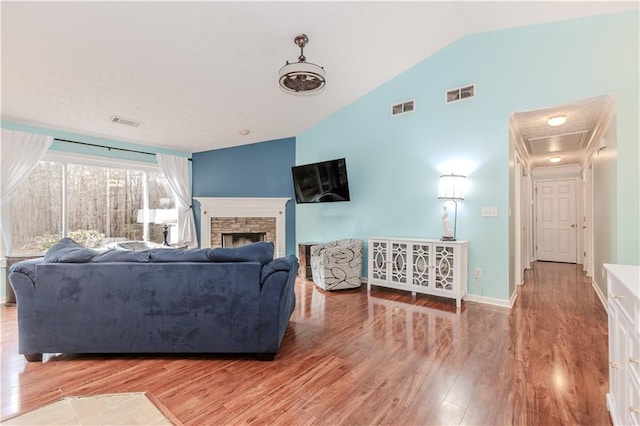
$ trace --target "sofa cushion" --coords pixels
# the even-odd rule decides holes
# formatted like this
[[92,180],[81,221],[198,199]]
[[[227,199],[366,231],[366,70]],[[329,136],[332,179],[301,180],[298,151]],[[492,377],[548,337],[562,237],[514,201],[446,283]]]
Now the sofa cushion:
[[142,251],[157,248],[164,248],[161,244],[143,241],[121,241],[108,245],[107,248],[112,249],[128,251]]
[[94,257],[91,262],[105,263],[106,262],[129,262],[142,263],[149,262],[150,256],[149,250],[143,251],[130,251],[118,250],[114,249],[99,254]]
[[272,242],[257,242],[243,246],[228,248],[215,248],[210,250],[208,254],[209,259],[214,262],[260,262],[263,266],[273,260],[274,250],[274,246]]
[[208,256],[210,249],[188,249],[184,250],[166,249],[159,248],[150,250],[150,262],[209,262],[210,260]]
[[84,247],[80,245],[70,238],[64,238],[51,247],[44,256],[44,263],[85,263],[91,261],[93,257],[97,255],[97,251]]

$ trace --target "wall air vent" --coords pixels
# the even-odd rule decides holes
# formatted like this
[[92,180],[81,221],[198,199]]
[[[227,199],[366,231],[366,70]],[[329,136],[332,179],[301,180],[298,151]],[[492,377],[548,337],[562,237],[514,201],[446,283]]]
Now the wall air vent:
[[449,90],[445,94],[445,103],[450,103],[468,99],[475,97],[476,89],[475,83],[467,86]]
[[110,121],[113,123],[120,124],[137,128],[142,127],[140,126],[144,123],[137,121],[117,116],[113,116],[112,115]]
[[405,102],[393,105],[391,110],[392,116],[393,116],[410,112],[414,111],[414,100],[410,100]]

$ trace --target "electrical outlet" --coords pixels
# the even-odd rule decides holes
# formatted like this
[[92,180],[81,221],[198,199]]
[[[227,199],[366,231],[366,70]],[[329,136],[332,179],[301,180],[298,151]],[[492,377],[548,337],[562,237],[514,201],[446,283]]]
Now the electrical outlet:
[[474,277],[477,278],[482,278],[482,268],[476,268],[474,272]]

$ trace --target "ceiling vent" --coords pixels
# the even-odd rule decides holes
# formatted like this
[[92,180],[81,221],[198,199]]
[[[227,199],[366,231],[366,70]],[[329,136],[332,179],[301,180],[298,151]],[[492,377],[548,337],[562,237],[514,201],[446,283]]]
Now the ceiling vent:
[[410,100],[405,102],[393,105],[392,106],[391,110],[392,116],[398,115],[414,111],[414,100]]
[[476,88],[475,84],[449,90],[445,94],[445,103],[450,103],[468,99],[475,98]]
[[112,116],[110,120],[113,123],[120,124],[137,128],[142,127],[140,126],[144,123],[137,121],[117,116]]

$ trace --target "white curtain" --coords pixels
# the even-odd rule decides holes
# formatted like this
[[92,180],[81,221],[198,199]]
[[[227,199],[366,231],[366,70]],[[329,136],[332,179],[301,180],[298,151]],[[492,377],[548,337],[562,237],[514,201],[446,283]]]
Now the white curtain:
[[0,229],[2,235],[0,254],[5,255],[11,253],[12,243],[12,228],[10,224],[11,206],[10,201],[12,196],[28,176],[49,148],[54,137],[26,133],[12,130],[2,129],[0,141]]
[[187,244],[188,248],[197,247],[197,239],[192,204],[192,200],[189,180],[189,163],[187,158],[180,157],[162,154],[156,154],[156,158],[159,165],[174,192],[177,196],[180,205],[178,211],[179,244]]

